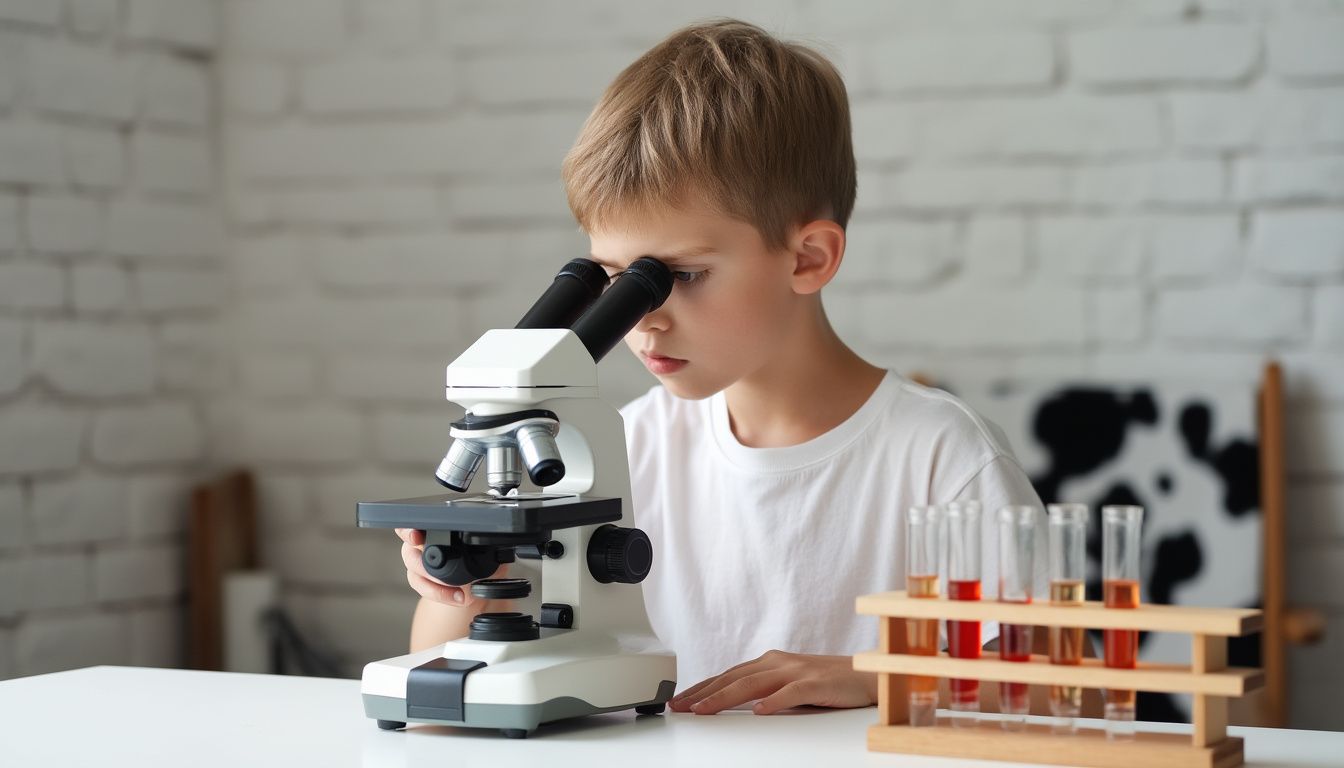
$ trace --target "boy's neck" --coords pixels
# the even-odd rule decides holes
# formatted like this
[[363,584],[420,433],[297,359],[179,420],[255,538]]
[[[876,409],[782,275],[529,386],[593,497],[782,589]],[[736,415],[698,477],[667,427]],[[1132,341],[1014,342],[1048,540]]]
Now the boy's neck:
[[744,377],[725,389],[730,426],[735,437],[744,446],[762,448],[785,447],[799,444],[815,438],[838,426],[855,413],[871,396],[885,375],[885,370],[868,363],[843,343],[835,333],[818,302],[815,312],[807,314],[786,346],[765,366]]

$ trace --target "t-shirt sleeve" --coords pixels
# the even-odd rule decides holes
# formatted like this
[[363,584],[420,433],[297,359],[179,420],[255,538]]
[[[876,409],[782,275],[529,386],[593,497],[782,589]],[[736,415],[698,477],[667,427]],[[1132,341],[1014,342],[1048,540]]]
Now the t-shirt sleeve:
[[650,391],[618,409],[623,421],[632,497],[633,515],[637,520],[651,509],[651,495],[655,486],[654,462],[652,436],[657,434],[657,427],[649,422],[655,421],[658,415],[654,411],[654,392]]
[[650,391],[619,408],[619,412],[622,418],[626,441],[627,452],[632,472],[645,469],[647,454],[651,448],[649,442],[657,427],[653,422],[658,420],[658,415],[654,411],[654,393]]

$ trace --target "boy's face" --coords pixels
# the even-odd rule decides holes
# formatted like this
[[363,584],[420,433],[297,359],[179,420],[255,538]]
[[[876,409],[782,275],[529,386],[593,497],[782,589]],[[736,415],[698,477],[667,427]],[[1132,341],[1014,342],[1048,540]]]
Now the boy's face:
[[664,262],[674,273],[674,288],[663,306],[645,316],[626,337],[627,344],[673,396],[689,399],[706,398],[763,367],[785,342],[800,297],[792,290],[793,261],[785,251],[770,250],[755,227],[699,204],[661,211],[658,215],[619,217],[590,232],[591,255],[613,277],[640,256],[652,256]]

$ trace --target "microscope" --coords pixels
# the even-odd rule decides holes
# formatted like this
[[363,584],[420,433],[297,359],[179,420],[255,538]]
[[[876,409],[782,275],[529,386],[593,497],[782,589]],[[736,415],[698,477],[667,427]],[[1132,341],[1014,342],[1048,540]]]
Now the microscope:
[[[515,328],[489,330],[447,367],[447,399],[465,408],[465,416],[451,425],[451,444],[435,475],[451,494],[356,504],[359,527],[420,529],[426,532],[422,558],[427,573],[448,584],[468,587],[475,598],[505,600],[529,596],[530,580],[491,578],[500,566],[521,557],[541,560],[542,602],[538,617],[518,612],[485,612],[472,619],[469,636],[418,652],[366,664],[360,688],[366,714],[386,731],[414,722],[497,729],[510,738],[523,738],[548,721],[634,708],[639,715],[662,713],[675,688],[676,657],[660,645],[651,629],[639,585],[653,566],[653,549],[647,534],[632,525],[630,480],[623,422],[617,409],[597,397],[597,363],[649,312],[659,308],[673,289],[672,273],[658,260],[643,256],[611,282],[602,267],[587,259],[570,260]],[[472,493],[471,483],[484,463],[487,489]],[[540,492],[520,492],[524,472]]]

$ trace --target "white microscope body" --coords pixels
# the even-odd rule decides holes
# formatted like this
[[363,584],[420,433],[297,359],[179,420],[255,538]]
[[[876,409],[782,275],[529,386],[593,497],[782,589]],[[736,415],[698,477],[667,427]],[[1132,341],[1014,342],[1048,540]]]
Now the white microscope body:
[[[387,730],[418,722],[500,729],[510,737],[524,737],[546,721],[633,708],[642,714],[660,713],[675,689],[676,657],[661,646],[650,628],[639,583],[652,567],[652,547],[643,532],[633,527],[631,491],[623,421],[617,409],[597,397],[597,360],[649,310],[663,303],[647,279],[612,296],[621,278],[606,295],[586,297],[556,314],[556,296],[543,296],[528,317],[543,309],[551,315],[530,325],[568,325],[574,314],[587,310],[573,327],[523,327],[488,331],[447,368],[447,398],[466,409],[467,415],[453,426],[454,443],[437,476],[458,493],[357,505],[359,526],[416,528],[426,531],[424,563],[431,574],[485,598],[523,597],[531,588],[524,579],[487,579],[500,564],[520,555],[542,559],[542,610],[539,622],[519,613],[483,613],[472,622],[471,636],[415,653],[367,664],[360,685],[367,715]],[[480,464],[487,463],[488,493],[466,492]],[[542,493],[518,493],[523,465]],[[573,289],[575,275],[562,271],[554,285]],[[629,298],[653,293],[643,310]],[[590,288],[597,283],[591,270],[582,274]]]

